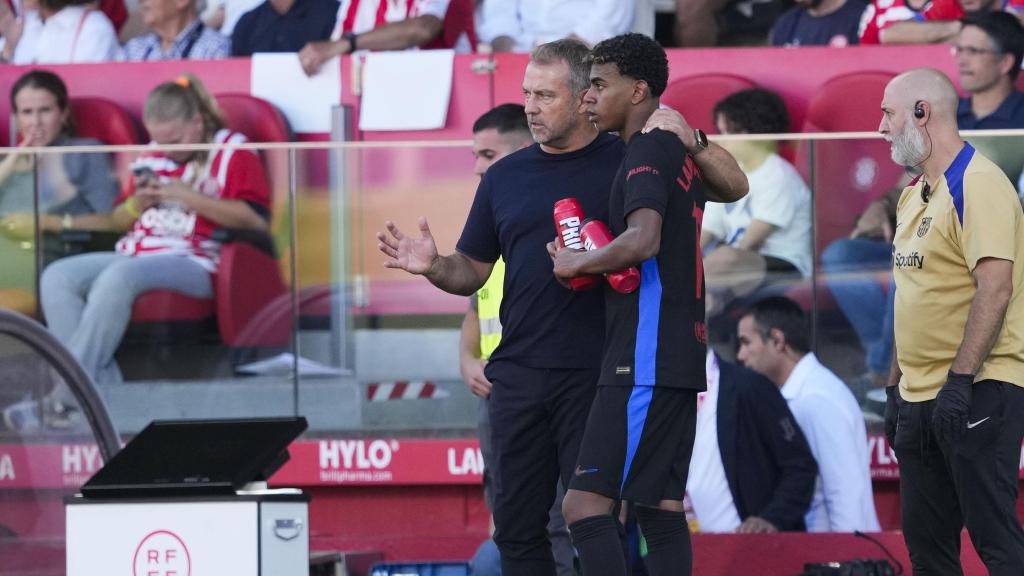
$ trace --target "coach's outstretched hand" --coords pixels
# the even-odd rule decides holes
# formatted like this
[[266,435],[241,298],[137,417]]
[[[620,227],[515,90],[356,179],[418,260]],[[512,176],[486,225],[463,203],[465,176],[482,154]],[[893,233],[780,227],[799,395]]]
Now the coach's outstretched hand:
[[421,238],[411,238],[402,233],[392,221],[385,222],[388,233],[378,232],[376,236],[379,242],[378,247],[380,251],[390,258],[383,263],[386,268],[402,269],[413,274],[426,274],[438,258],[437,248],[425,217],[419,217],[418,224],[421,234]]

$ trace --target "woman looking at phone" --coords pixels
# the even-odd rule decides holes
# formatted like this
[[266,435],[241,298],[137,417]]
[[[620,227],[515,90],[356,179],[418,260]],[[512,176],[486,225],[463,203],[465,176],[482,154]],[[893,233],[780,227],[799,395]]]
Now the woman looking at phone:
[[[145,154],[134,162],[132,182],[123,193],[111,216],[112,225],[128,232],[118,241],[115,252],[98,252],[61,259],[45,269],[41,282],[41,296],[44,314],[51,331],[67,346],[97,383],[116,383],[122,379],[114,356],[130,320],[135,297],[149,290],[170,289],[197,298],[213,298],[212,274],[216,271],[220,244],[210,236],[216,227],[268,231],[270,216],[270,196],[262,163],[254,152],[228,147],[209,151],[178,150]],[[240,144],[246,137],[228,130],[215,102],[195,76],[186,75],[157,86],[147,98],[142,119],[155,145],[186,144]]]

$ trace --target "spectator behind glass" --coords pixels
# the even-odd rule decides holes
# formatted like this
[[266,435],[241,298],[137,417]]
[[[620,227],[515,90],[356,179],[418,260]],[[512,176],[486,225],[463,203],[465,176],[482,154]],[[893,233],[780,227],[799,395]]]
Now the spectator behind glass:
[[511,52],[528,53],[541,44],[567,37],[575,38],[591,46],[605,39],[628,32],[632,29],[636,7],[636,0],[567,0],[560,2],[550,2],[543,0],[487,0],[482,4],[480,16],[480,32],[481,40],[490,44],[494,52]]
[[407,0],[385,11],[379,8],[384,0],[342,0],[329,41],[316,41],[306,44],[298,54],[306,74],[315,74],[324,63],[331,58],[361,50],[403,50],[413,48],[453,48],[463,53],[475,49],[476,38],[473,20],[473,0]]
[[[878,399],[889,372],[893,342],[893,295],[888,281],[879,282],[878,275],[890,276],[892,244],[897,205],[903,186],[899,186],[871,204],[859,218],[850,237],[835,241],[822,252],[822,263],[826,280],[842,311],[853,327],[865,351],[865,363],[868,370],[854,388],[859,397],[864,388],[873,387],[879,390],[873,397]],[[1024,128],[1024,95],[1014,87],[1024,55],[1024,28],[1014,16],[1002,11],[974,13],[963,20],[963,26],[953,50],[957,60],[960,85],[968,95],[960,99],[957,114],[958,127],[962,130],[976,129],[991,130]],[[1000,166],[1012,181],[1022,174],[1024,155],[1015,139],[993,136],[971,138],[972,144]]]
[[895,23],[880,32],[880,39],[882,44],[921,44],[944,43],[955,41],[963,26],[961,20],[965,15],[1002,10],[1005,4],[1010,6],[1010,0],[933,0],[930,5],[913,19]]
[[808,532],[874,532],[880,529],[873,500],[866,430],[863,416],[853,395],[843,382],[809,351],[809,327],[804,313],[796,303],[784,297],[773,297],[758,302],[740,321],[738,329],[739,343],[738,360],[746,367],[765,376],[779,388],[803,433],[818,464],[819,478],[806,520]]
[[[777,153],[778,143],[772,140],[723,142],[722,146],[736,158],[748,179],[750,192],[746,197],[732,204],[708,202],[705,208],[702,236],[709,316],[716,314],[732,299],[750,294],[774,274],[809,276],[811,268],[811,232],[810,191],[794,167]],[[775,93],[762,89],[751,89],[734,93],[716,104],[714,111],[716,126],[721,134],[775,134],[788,132],[789,117],[782,99]]]
[[874,0],[865,10],[862,15],[858,34],[860,45],[876,45],[881,43],[880,32],[897,22],[916,19],[930,6],[932,0]]
[[255,8],[241,16],[234,28],[231,40],[231,55],[238,57],[246,57],[258,52],[298,52],[311,43],[329,40],[334,29],[340,6],[338,0],[265,0]]
[[[45,269],[41,281],[42,308],[52,333],[71,351],[94,380],[103,384],[122,381],[114,356],[130,320],[133,303],[138,295],[150,290],[172,290],[197,298],[213,298],[211,276],[216,270],[220,244],[210,236],[215,228],[232,228],[266,232],[270,216],[269,192],[262,163],[255,153],[230,147],[209,152],[190,151],[156,152],[143,155],[134,164],[135,179],[124,192],[110,219],[112,227],[128,231],[118,242],[115,252],[100,252],[62,258]],[[144,109],[144,123],[155,144],[237,144],[247,141],[243,135],[225,129],[223,118],[214,101],[197,79],[189,75],[158,85],[148,96]]]
[[[91,215],[107,213],[112,209],[117,193],[117,186],[111,170],[110,159],[106,154],[90,153],[62,154],[40,154],[33,159],[33,155],[16,152],[6,156],[0,163],[0,267],[3,271],[0,290],[15,290],[14,294],[35,294],[36,256],[32,241],[35,234],[35,196],[38,189],[39,225],[43,232],[54,232],[84,224],[97,217]],[[49,71],[35,70],[22,75],[14,84],[10,93],[11,107],[19,137],[18,148],[61,146],[100,145],[96,140],[76,137],[70,113],[66,86],[59,77]]]
[[0,15],[0,33],[3,37],[3,47],[0,53],[0,62],[16,64],[56,64],[109,61],[115,59],[119,47],[116,30],[104,13],[94,8],[91,2],[80,0],[35,0],[23,3],[21,16],[16,18],[6,5]]
[[866,5],[860,0],[796,0],[795,5],[780,16],[769,34],[770,44],[774,46],[794,47],[807,46],[822,46],[843,47],[857,44],[859,37],[859,24]]
[[261,4],[263,0],[216,0],[209,3],[202,16],[204,24],[218,31],[226,37],[231,38],[235,27],[241,17]]
[[715,353],[709,350],[706,363],[707,391],[699,394],[696,432],[686,491],[695,513],[696,531],[710,533],[734,532],[745,533],[768,533],[780,531],[805,531],[805,520],[815,489],[817,466],[806,440],[778,388],[764,377],[752,371],[721,360]]
[[198,17],[198,4],[200,0],[140,0],[139,4],[143,22],[152,31],[148,34],[131,39],[125,45],[120,59],[132,61],[177,60],[196,60],[219,59],[228,57],[230,52],[230,41],[218,32],[206,26]]
[[972,14],[962,20],[962,29],[953,50],[957,60],[960,84],[967,96],[960,99],[957,114],[957,123],[960,130],[1024,129],[1024,96],[1015,86],[1024,56],[1024,28],[1016,17],[1006,12],[995,11]]

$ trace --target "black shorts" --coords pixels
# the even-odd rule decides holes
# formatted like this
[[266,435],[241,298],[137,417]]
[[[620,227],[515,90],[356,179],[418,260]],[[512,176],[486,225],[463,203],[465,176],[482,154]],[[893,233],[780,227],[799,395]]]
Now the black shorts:
[[614,499],[619,499],[655,506],[662,500],[683,500],[695,435],[697,390],[637,386],[633,387],[600,386],[592,405],[570,488],[595,493]]

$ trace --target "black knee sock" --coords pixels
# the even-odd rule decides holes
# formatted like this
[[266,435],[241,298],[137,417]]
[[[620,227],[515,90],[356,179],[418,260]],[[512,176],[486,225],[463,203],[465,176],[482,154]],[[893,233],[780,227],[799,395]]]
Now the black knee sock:
[[[618,520],[622,517],[622,501],[618,501],[614,506],[611,514],[615,522],[622,551],[625,561],[626,569],[625,576],[631,576],[633,559],[627,526]],[[627,524],[629,520],[627,517]],[[635,517],[632,519],[635,521]]]
[[638,522],[647,543],[648,554],[645,561],[650,576],[689,576],[692,571],[692,554],[690,537],[685,513],[663,510],[656,508],[637,506]]
[[618,521],[609,515],[599,515],[585,518],[569,525],[569,529],[573,543],[578,552],[582,570],[586,576],[623,576],[626,572],[626,563],[619,538]]

